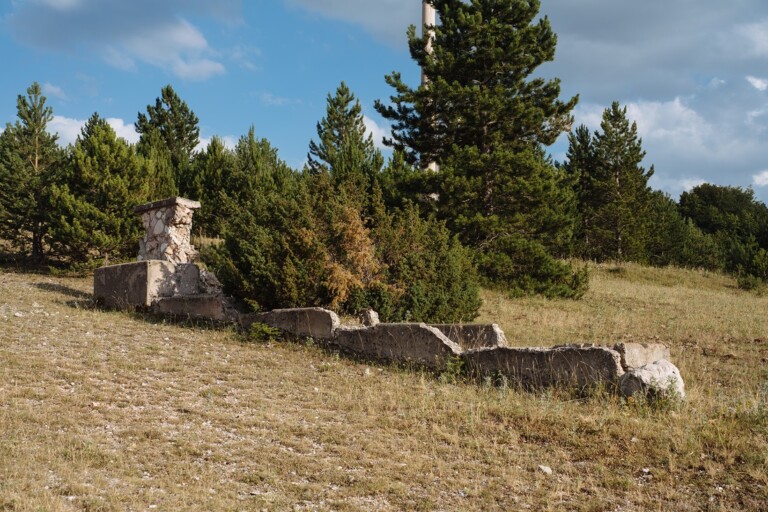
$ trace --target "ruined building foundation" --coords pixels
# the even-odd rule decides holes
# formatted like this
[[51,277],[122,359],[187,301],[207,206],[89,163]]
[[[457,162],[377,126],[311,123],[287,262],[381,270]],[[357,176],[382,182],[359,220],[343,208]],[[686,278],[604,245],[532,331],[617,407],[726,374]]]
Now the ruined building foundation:
[[440,372],[460,365],[468,375],[479,379],[505,382],[531,388],[562,385],[580,387],[603,385],[619,390],[626,396],[642,393],[657,395],[667,393],[679,398],[684,398],[684,384],[678,369],[669,361],[670,351],[665,345],[621,343],[610,346],[582,345],[575,344],[556,347],[510,347],[503,332],[496,324],[432,325],[421,323],[379,323],[375,312],[368,310],[364,326],[345,326],[334,312],[319,308],[280,309],[261,313],[239,314],[231,306],[216,277],[194,264],[197,252],[190,242],[193,213],[201,204],[178,196],[138,206],[133,210],[142,217],[146,233],[140,241],[137,262],[102,267],[96,270],[94,278],[94,297],[100,304],[117,309],[141,309],[177,317],[235,322],[246,328],[255,323],[265,324],[297,337],[310,337],[327,346],[356,357],[416,365]]
[[94,297],[100,304],[117,309],[143,309],[162,314],[224,321],[233,319],[234,315],[216,277],[194,263],[198,255],[191,242],[193,212],[201,206],[199,202],[177,197],[173,197],[135,207],[134,212],[142,217],[146,234],[140,239],[137,262],[102,267],[96,270],[94,277]]

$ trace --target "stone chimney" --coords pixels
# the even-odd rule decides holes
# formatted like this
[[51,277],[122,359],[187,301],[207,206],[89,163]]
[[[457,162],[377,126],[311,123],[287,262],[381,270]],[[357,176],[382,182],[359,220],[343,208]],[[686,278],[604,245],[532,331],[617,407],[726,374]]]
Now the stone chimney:
[[199,202],[177,197],[170,198],[134,207],[134,213],[141,215],[146,234],[139,240],[139,247],[138,261],[151,260],[161,260],[176,263],[191,263],[197,256],[197,252],[190,243],[193,213],[202,206]]

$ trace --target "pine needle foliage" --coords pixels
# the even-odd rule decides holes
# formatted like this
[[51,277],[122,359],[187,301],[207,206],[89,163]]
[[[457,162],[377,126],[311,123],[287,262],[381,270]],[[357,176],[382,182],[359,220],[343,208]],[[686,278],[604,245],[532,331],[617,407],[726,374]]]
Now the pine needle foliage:
[[[434,27],[425,27],[426,36],[417,37],[415,27],[409,27],[408,40],[411,56],[423,71],[427,82],[415,88],[408,85],[396,71],[385,78],[394,91],[389,103],[376,102],[378,112],[393,123],[393,136],[385,141],[409,162],[425,168],[434,161],[441,171],[423,182],[431,185],[439,215],[464,244],[472,248],[483,275],[489,285],[508,290],[512,295],[542,293],[548,296],[579,297],[586,288],[585,275],[556,260],[554,256],[567,254],[576,222],[574,197],[568,177],[553,165],[543,149],[570,127],[577,96],[561,102],[559,81],[531,77],[540,64],[553,60],[557,39],[546,17],[538,18],[540,2],[513,0],[432,0],[441,23]],[[433,54],[426,51],[428,37],[432,37]]]
[[51,187],[51,205],[55,218],[51,231],[52,245],[59,256],[63,256],[71,263],[85,263],[91,260],[118,260],[134,255],[142,227],[139,217],[133,214],[132,208],[147,201],[151,181],[134,148],[117,135],[105,119],[94,113],[83,128],[73,148],[68,162],[58,182]]

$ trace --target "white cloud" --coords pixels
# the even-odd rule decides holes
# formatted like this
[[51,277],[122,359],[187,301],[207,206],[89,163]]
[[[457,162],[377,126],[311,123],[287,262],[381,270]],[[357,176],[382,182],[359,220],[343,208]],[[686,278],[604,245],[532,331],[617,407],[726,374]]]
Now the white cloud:
[[752,76],[747,76],[746,79],[754,88],[760,91],[766,91],[768,88],[768,80]]
[[390,136],[389,130],[384,128],[379,125],[372,119],[364,115],[363,120],[365,126],[368,134],[372,135],[374,144],[377,148],[381,149],[385,149],[383,142],[383,138]]
[[737,40],[740,39],[746,46],[746,50],[749,55],[756,57],[763,57],[768,56],[768,20],[758,22],[743,24],[736,27],[735,31]]
[[[677,97],[669,101],[636,101],[627,103],[627,118],[637,123],[638,134],[643,140],[643,146],[647,150],[651,161],[660,152],[692,155],[696,157],[720,159],[726,160],[750,142],[731,136],[726,130],[713,124],[681,98]],[[599,129],[604,107],[592,104],[577,107],[575,114],[577,124],[584,124],[594,130]]]
[[[211,53],[208,43],[200,31],[187,21],[182,19],[170,24],[150,29],[144,32],[133,35],[126,39],[122,45],[126,52],[125,56],[129,58],[133,57],[161,68],[168,69],[181,78],[192,80],[205,80],[213,76],[224,73],[225,69],[222,64],[204,56]],[[117,67],[122,67],[119,62]]]
[[[702,183],[730,184],[745,186],[755,181],[751,169],[758,168],[765,160],[761,133],[765,131],[759,112],[754,112],[752,117],[745,122],[741,112],[732,112],[726,104],[721,111],[702,110],[696,106],[695,98],[676,98],[666,101],[635,101],[626,103],[628,120],[636,122],[643,147],[647,154],[643,165],[647,168],[654,164],[655,172],[650,183],[652,187],[661,189],[675,196]],[[577,124],[586,124],[591,130],[599,130],[604,106],[593,104],[581,104],[575,110],[574,115]],[[743,129],[749,122],[750,130]],[[566,148],[568,143],[558,142]]]
[[752,181],[754,186],[763,187],[768,186],[768,170],[764,170],[752,176]]
[[707,122],[694,110],[683,103],[682,99],[678,97],[670,101],[665,102],[653,101],[630,102],[627,106],[627,114],[628,118],[636,121],[640,135],[645,139],[652,139],[665,140],[689,148],[703,148],[704,141],[711,129]]
[[659,175],[658,173],[653,175],[649,181],[652,188],[664,190],[673,197],[679,196],[683,192],[689,191],[697,186],[708,182],[704,179],[699,177],[678,177],[666,175]]
[[593,130],[599,128],[605,107],[597,104],[579,103],[574,111],[574,116],[576,125],[583,124]]
[[[225,136],[220,136],[226,148],[232,150],[236,147],[239,138],[231,135]],[[205,150],[213,139],[212,135],[211,137],[201,137],[199,142],[195,149],[196,152],[200,152]]]
[[107,118],[106,121],[113,129],[118,137],[125,139],[128,143],[136,143],[139,139],[139,135],[136,131],[133,123],[126,124],[124,120],[119,118]]
[[292,104],[297,104],[301,103],[301,100],[278,96],[273,94],[269,92],[261,92],[259,96],[260,101],[267,106],[280,107]]
[[44,94],[50,97],[55,97],[61,100],[68,100],[67,96],[62,88],[58,86],[45,82],[42,87],[43,94]]
[[6,19],[13,35],[22,42],[51,51],[87,48],[100,55],[108,64],[121,70],[135,71],[139,62],[165,69],[183,79],[204,80],[225,72],[225,66],[217,60],[218,53],[211,47],[202,32],[185,18],[182,13],[194,14],[198,12],[222,19],[231,19],[230,14],[239,9],[239,1],[207,2],[200,0],[165,0],[161,3],[150,0],[132,0],[128,3],[121,0],[37,0],[14,4],[15,9]]
[[125,71],[136,71],[136,64],[133,58],[132,58],[125,52],[113,46],[108,46],[102,50],[102,57],[106,63],[115,68]]
[[175,75],[183,79],[202,81],[207,79],[213,76],[222,74],[226,71],[224,65],[218,62],[208,59],[198,59],[188,60],[176,58],[171,66]]
[[[684,104],[682,98],[676,98],[670,101],[663,102],[657,101],[642,101],[630,102],[626,104],[628,120],[637,122],[638,134],[645,140],[666,140],[689,148],[693,146],[702,147],[702,138],[710,128],[697,112]],[[584,124],[594,130],[599,129],[603,112],[606,107],[593,104],[585,104],[577,107],[574,113],[577,124]]]
[[237,45],[229,53],[229,58],[243,68],[253,71],[255,71],[259,69],[254,60],[262,55],[262,52],[260,48],[243,45]]
[[[48,125],[48,132],[58,134],[59,138],[58,142],[62,146],[75,143],[87,121],[83,119],[69,118],[62,116],[55,115],[53,119]],[[118,137],[125,139],[128,143],[136,143],[139,139],[139,135],[135,130],[133,123],[126,123],[123,119],[117,118],[106,118],[107,123],[112,127]]]
[[37,0],[38,3],[45,5],[57,10],[69,10],[78,7],[83,3],[82,0]]
[[47,128],[50,133],[58,134],[59,138],[58,142],[62,146],[74,143],[81,132],[82,127],[85,125],[85,120],[74,119],[61,116],[55,115],[50,123],[49,121]]
[[711,79],[707,85],[707,88],[712,89],[717,89],[724,85],[726,85],[726,80],[721,79],[717,77],[715,77]]
[[329,18],[360,25],[371,34],[378,38],[394,45],[403,46],[406,42],[406,29],[410,24],[419,25],[421,14],[421,3],[413,0],[285,0],[286,2],[320,14]]

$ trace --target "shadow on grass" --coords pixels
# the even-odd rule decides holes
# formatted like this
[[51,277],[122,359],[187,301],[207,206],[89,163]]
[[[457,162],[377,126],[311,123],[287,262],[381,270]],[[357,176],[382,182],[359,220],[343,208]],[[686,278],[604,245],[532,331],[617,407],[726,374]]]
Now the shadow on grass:
[[45,291],[54,292],[69,296],[78,299],[92,299],[92,294],[73,288],[64,285],[52,283],[37,283],[32,286]]

